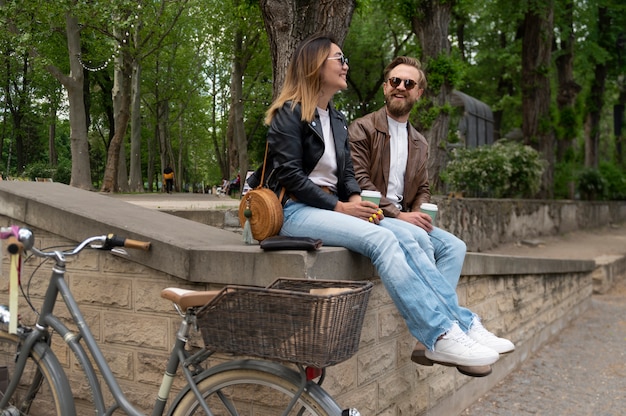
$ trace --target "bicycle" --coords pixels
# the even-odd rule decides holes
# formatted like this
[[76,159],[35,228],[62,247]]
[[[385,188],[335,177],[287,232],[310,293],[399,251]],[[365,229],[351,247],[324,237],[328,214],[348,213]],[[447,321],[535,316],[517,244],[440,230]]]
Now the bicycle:
[[[224,345],[223,351],[208,347],[188,349],[188,339],[192,328],[200,328],[206,344],[220,345],[219,337],[211,336],[212,328],[211,313],[226,314],[229,305],[240,304],[241,299],[249,298],[255,303],[259,296],[303,296],[313,299],[331,300],[326,304],[335,304],[336,295],[311,295],[315,290],[337,292],[337,282],[311,280],[317,288],[301,293],[283,289],[280,285],[303,284],[297,279],[277,279],[275,288],[228,286],[218,291],[197,291],[166,287],[161,293],[162,297],[171,301],[182,318],[151,415],[271,415],[360,416],[356,409],[342,409],[321,386],[327,366],[348,358],[358,347],[351,346],[345,351],[320,359],[316,352],[302,358],[293,349],[303,335],[299,328],[287,334],[283,331],[277,344],[269,347],[270,353],[254,349],[243,351],[254,358],[236,358],[204,369],[207,358],[217,352],[233,353],[233,348]],[[3,305],[0,309],[0,416],[31,415],[76,415],[76,407],[69,380],[51,346],[52,335],[58,334],[69,347],[79,363],[91,390],[94,410],[96,415],[110,415],[119,410],[131,416],[143,415],[126,397],[105,359],[64,278],[67,258],[78,255],[85,248],[105,250],[127,255],[125,248],[149,250],[151,244],[109,234],[87,238],[73,248],[45,250],[34,247],[34,236],[30,229],[13,226],[0,229],[0,238],[7,240],[7,252],[14,256],[28,252],[36,257],[55,260],[41,307],[37,311],[24,288],[24,282],[19,281],[20,291],[37,315],[37,322],[31,326],[13,323],[15,334],[9,333],[12,311]],[[360,295],[352,301],[360,304],[341,304],[359,313],[360,320],[352,330],[359,333],[372,284],[368,282],[339,282],[344,294],[347,289]],[[53,312],[59,295],[69,310],[77,332],[70,330]],[[166,408],[175,375],[179,368],[187,383]],[[113,404],[105,404],[103,391],[90,355],[113,398]],[[303,322],[311,319],[311,311],[300,310],[288,319]],[[228,325],[226,329],[232,336],[225,342],[242,341],[232,337],[233,328]],[[276,357],[273,350],[281,349],[288,355]],[[256,346],[260,340],[253,339],[248,345]],[[323,307],[320,313],[328,315],[330,310]],[[246,329],[238,335],[250,337]],[[315,367],[306,364],[307,360],[319,365]]]

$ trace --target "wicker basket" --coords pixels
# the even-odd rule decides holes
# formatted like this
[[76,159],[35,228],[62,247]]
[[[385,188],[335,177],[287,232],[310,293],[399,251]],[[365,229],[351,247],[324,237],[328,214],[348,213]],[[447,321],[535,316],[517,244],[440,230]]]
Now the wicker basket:
[[284,361],[323,368],[344,361],[356,353],[359,345],[361,330],[370,292],[373,286],[370,282],[310,280],[279,278],[266,288],[247,286],[227,286],[210,302],[198,312],[198,321],[206,348],[214,351],[253,356],[280,361]]

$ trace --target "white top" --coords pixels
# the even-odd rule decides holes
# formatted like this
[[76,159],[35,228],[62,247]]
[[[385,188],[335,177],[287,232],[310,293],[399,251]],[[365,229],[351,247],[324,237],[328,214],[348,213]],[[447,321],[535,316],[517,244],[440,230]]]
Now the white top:
[[329,110],[324,110],[318,107],[317,109],[322,127],[324,142],[324,153],[313,170],[309,175],[309,179],[318,186],[325,186],[330,188],[334,191],[336,191],[336,185],[338,181],[337,172],[337,162],[334,138],[330,124]]
[[400,209],[404,191],[404,181],[408,156],[408,137],[407,122],[400,123],[388,116],[387,118],[388,122],[390,138],[390,164],[388,188],[386,197]]

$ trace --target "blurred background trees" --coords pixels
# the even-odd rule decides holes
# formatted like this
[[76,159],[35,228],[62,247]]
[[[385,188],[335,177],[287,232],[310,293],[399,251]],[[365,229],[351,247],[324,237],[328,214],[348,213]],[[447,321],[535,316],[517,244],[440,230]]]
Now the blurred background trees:
[[[113,0],[105,2],[31,0],[27,2],[0,0],[0,49],[3,61],[0,67],[0,173],[4,177],[46,177],[78,187],[109,192],[150,192],[159,190],[163,167],[175,168],[176,190],[199,191],[254,168],[262,161],[265,139],[264,112],[280,87],[286,66],[298,42],[319,29],[333,34],[350,60],[349,89],[337,95],[334,103],[350,120],[382,107],[382,69],[395,56],[403,54],[419,57],[427,73],[429,88],[412,115],[412,122],[430,141],[430,179],[434,192],[462,191],[445,179],[447,166],[468,166],[459,160],[472,154],[453,150],[488,145],[504,138],[534,149],[542,160],[540,188],[527,184],[523,197],[626,199],[623,119],[626,99],[626,5],[616,0],[526,0],[521,2],[476,0],[398,0],[382,4],[373,0],[347,0],[292,2],[281,0]],[[458,91],[491,109],[490,130],[477,144],[468,138],[466,129],[471,108],[454,102]]]

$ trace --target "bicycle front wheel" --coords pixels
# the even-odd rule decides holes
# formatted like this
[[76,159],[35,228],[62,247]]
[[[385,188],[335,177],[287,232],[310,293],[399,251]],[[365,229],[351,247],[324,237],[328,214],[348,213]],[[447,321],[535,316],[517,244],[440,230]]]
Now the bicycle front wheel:
[[34,415],[39,416],[62,415],[75,415],[74,403],[69,383],[58,360],[47,345],[36,343],[27,360],[25,369],[21,375],[15,373],[15,365],[19,352],[21,341],[19,337],[0,330],[0,395],[4,396],[7,386],[14,377],[21,377],[18,388],[9,401],[9,407],[0,410],[0,415]]
[[[278,364],[252,360],[242,360],[229,363],[222,369],[213,372],[200,380],[197,385],[211,412],[216,416],[264,416],[268,415],[329,416],[341,416],[341,409],[326,392],[314,383],[309,383],[294,405],[289,409],[290,403],[299,390],[300,377],[298,373]],[[193,391],[187,391],[174,408],[171,414],[179,416],[205,415]]]

